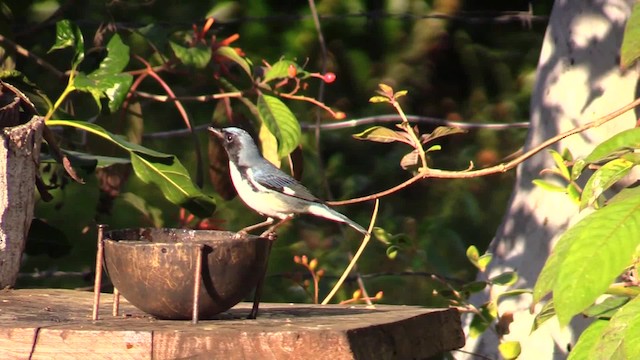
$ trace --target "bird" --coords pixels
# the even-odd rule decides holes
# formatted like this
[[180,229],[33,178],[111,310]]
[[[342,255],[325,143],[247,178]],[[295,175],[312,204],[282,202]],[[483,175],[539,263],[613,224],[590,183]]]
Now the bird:
[[299,214],[309,214],[348,225],[362,234],[368,234],[367,230],[344,215],[332,209],[324,202],[315,196],[303,185],[295,179],[285,173],[263,157],[249,133],[241,128],[233,127],[218,128],[208,127],[209,132],[219,139],[228,156],[230,173],[233,184],[240,198],[246,205],[267,218],[264,222],[244,228],[244,232],[272,224],[278,218],[281,224]]

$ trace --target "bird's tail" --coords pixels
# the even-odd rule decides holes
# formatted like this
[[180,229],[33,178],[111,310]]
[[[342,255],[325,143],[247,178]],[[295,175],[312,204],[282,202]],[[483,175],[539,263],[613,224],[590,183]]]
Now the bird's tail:
[[349,225],[350,226],[359,232],[363,234],[368,234],[367,230],[344,215],[334,210],[323,204],[315,204],[309,207],[309,212],[314,215],[331,220]]

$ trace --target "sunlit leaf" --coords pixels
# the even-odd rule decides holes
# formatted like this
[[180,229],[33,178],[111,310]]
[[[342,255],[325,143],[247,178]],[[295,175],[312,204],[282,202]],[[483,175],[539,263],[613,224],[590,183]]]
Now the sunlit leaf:
[[482,272],[484,272],[492,260],[492,254],[488,253],[483,254],[485,255],[480,256],[479,260],[478,258],[478,263],[477,265],[478,269]]
[[99,108],[101,107],[101,98],[105,96],[108,100],[109,109],[112,114],[119,109],[127,94],[134,78],[129,74],[121,73],[129,62],[129,47],[123,43],[118,34],[114,34],[107,46],[107,55],[102,61],[98,69],[87,75],[79,73],[75,76],[73,84],[76,90],[87,92],[93,96],[96,103]]
[[230,60],[240,66],[241,69],[250,77],[252,77],[251,69],[248,61],[237,53],[232,47],[226,46],[222,46],[216,49],[216,55],[222,56]]
[[539,328],[543,324],[550,319],[556,316],[553,299],[548,300],[543,306],[541,310],[535,317],[532,326],[531,332],[533,332]]
[[387,102],[391,101],[386,97],[382,96],[374,96],[369,99],[369,102],[374,103],[378,103]]
[[506,286],[514,284],[517,280],[518,276],[516,272],[509,271],[498,275],[489,279],[490,282],[496,285],[501,285]]
[[303,75],[307,73],[298,64],[293,61],[289,60],[280,60],[270,66],[265,70],[264,74],[263,83],[267,83],[273,80],[277,79],[281,79],[290,77],[290,70],[292,67],[297,75]]
[[404,155],[400,162],[400,166],[405,170],[417,169],[420,163],[420,158],[417,150],[414,150]]
[[280,169],[281,166],[281,159],[278,153],[278,142],[276,138],[269,130],[265,123],[261,123],[258,136],[260,140],[261,150],[263,157]]
[[466,133],[466,130],[459,128],[450,127],[444,126],[439,126],[428,134],[421,135],[420,140],[423,144],[425,144],[438,138],[451,135],[457,134]]
[[474,313],[469,327],[469,335],[471,338],[475,338],[484,333],[491,323],[496,318],[492,309],[490,309],[491,303],[487,303],[479,308],[481,316]]
[[165,159],[161,161],[146,154],[131,152],[131,159],[134,171],[139,178],[146,183],[155,184],[169,201],[186,209],[198,216],[204,218],[211,216],[216,207],[213,199],[202,193],[193,183],[187,171],[177,158]]
[[403,90],[396,92],[394,95],[395,98],[397,99],[401,97],[406,96],[408,92],[407,90]]
[[385,84],[381,83],[377,86],[379,86],[381,92],[385,94],[387,94],[391,96],[393,93],[393,88]]
[[479,257],[479,252],[476,246],[475,245],[471,245],[467,248],[466,253],[466,255],[469,261],[475,266],[478,266],[475,264],[477,264]]
[[567,192],[567,188],[548,181],[546,180],[539,179],[535,179],[531,182],[535,185],[547,191],[556,192],[566,193]]
[[392,234],[387,233],[383,228],[378,227],[374,227],[373,231],[374,238],[383,243],[388,245],[391,244],[390,238]]
[[608,189],[628,174],[635,165],[636,164],[623,159],[615,159],[608,162],[594,172],[587,182],[584,188],[581,196],[580,209],[581,210],[595,203],[598,198]]
[[434,145],[430,147],[424,152],[426,153],[434,151],[440,151],[442,149],[441,145]]
[[192,47],[184,47],[174,42],[170,42],[170,46],[176,56],[180,61],[180,62],[186,66],[193,67],[197,69],[201,69],[205,68],[210,61],[212,56],[211,49],[207,46],[203,44],[198,44]]
[[640,149],[640,128],[632,128],[623,131],[615,135],[601,143],[584,159],[585,164],[600,163],[614,159],[619,157],[626,153],[632,152],[635,149]]
[[395,131],[385,127],[379,126],[376,126],[369,128],[360,133],[352,135],[354,139],[362,140],[366,140],[376,142],[387,143],[399,141],[407,144],[412,145],[411,141],[405,136],[401,132]]
[[76,25],[65,19],[56,23],[56,40],[54,44],[50,49],[49,52],[69,47],[74,47],[74,58],[72,68],[74,69],[84,60],[84,40],[81,31]]
[[592,304],[598,296],[604,293],[615,278],[631,263],[634,252],[640,241],[640,234],[638,227],[629,225],[640,223],[640,188],[627,188],[610,200],[608,205],[584,218],[563,234],[545,265],[534,288],[534,300],[537,301],[549,291],[553,291],[555,308],[561,325],[566,325],[575,314],[583,311]]
[[624,69],[631,67],[634,62],[640,57],[640,7],[636,1],[633,6],[631,13],[626,23],[622,43],[620,50],[620,66]]
[[569,198],[573,203],[578,204],[580,203],[581,192],[578,188],[575,183],[571,183],[567,185],[567,194]]
[[606,318],[610,318],[617,312],[619,308],[626,304],[630,300],[628,297],[618,296],[612,296],[605,299],[605,300],[598,304],[593,305],[583,312],[584,315],[590,317]]
[[570,178],[570,175],[569,170],[561,154],[554,150],[549,150],[549,152],[554,160],[555,164],[563,178],[568,179]]
[[604,359],[640,359],[640,328],[640,297],[636,297],[620,308],[610,320],[598,338],[590,353],[592,358],[598,357]]
[[583,331],[574,347],[569,354],[567,360],[587,360],[594,359],[591,355],[593,349],[601,337],[604,330],[610,321],[604,320],[596,320]]
[[262,120],[269,130],[278,140],[278,154],[281,159],[291,153],[299,145],[301,134],[301,129],[298,121],[294,115],[286,105],[279,98],[269,95],[261,94],[258,96],[257,107]]
[[521,347],[520,342],[516,341],[506,341],[498,344],[498,349],[502,357],[506,360],[511,360],[516,359],[520,355],[521,351]]
[[391,260],[393,260],[397,257],[398,253],[399,250],[397,246],[393,245],[391,246],[390,246],[386,249],[386,253],[387,257]]

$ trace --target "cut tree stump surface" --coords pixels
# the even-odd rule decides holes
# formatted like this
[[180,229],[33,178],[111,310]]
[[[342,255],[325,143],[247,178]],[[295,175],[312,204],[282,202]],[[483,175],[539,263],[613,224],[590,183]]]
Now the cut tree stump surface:
[[101,294],[100,320],[91,321],[93,294],[89,292],[57,289],[27,289],[23,290],[0,290],[0,359],[174,359],[179,358],[202,359],[422,359],[464,346],[464,341],[459,312],[455,309],[430,309],[408,306],[377,305],[373,310],[364,306],[289,304],[262,303],[258,320],[245,320],[251,308],[251,303],[242,303],[210,320],[202,320],[194,326],[190,321],[158,320],[138,310],[121,297],[119,317],[111,317],[112,294]]

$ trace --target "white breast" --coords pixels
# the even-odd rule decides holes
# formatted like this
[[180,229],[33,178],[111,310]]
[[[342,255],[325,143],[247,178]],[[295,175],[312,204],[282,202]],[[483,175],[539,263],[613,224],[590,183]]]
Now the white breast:
[[[292,214],[287,205],[282,200],[282,196],[277,193],[258,184],[253,183],[260,190],[256,192],[249,182],[241,176],[240,172],[234,164],[230,162],[229,165],[231,177],[235,188],[239,196],[247,206],[261,214],[266,216],[280,219],[284,219]],[[250,176],[251,169],[248,170]]]

